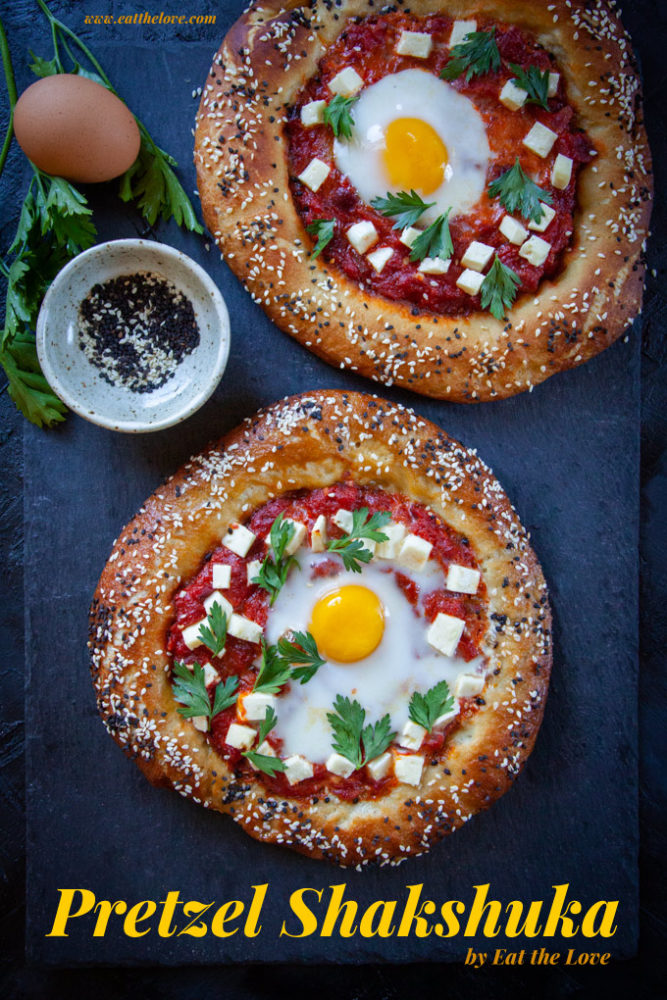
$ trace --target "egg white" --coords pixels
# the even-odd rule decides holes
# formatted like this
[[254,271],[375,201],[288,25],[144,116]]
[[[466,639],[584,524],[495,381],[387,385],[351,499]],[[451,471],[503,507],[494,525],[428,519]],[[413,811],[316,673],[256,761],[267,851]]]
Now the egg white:
[[[277,700],[275,733],[283,742],[283,756],[301,754],[314,763],[325,762],[332,751],[332,731],[327,717],[338,694],[357,700],[366,711],[366,722],[377,722],[386,712],[390,714],[393,728],[399,733],[408,718],[408,704],[414,690],[424,692],[444,678],[452,690],[458,674],[473,672],[484,663],[482,656],[468,662],[458,657],[447,657],[435,651],[426,641],[427,619],[418,616],[397,583],[389,562],[379,560],[363,566],[360,574],[346,571],[340,560],[340,572],[334,576],[311,579],[311,567],[332,558],[330,553],[316,554],[303,548],[297,555],[300,570],[293,567],[270,612],[265,630],[266,641],[273,645],[288,631],[307,631],[314,604],[325,594],[348,583],[362,585],[375,593],[384,606],[385,628],[381,642],[371,655],[348,664],[327,661],[307,684],[293,683]],[[439,565],[431,560],[422,573],[400,571],[418,583],[422,597],[443,585],[443,574]]]
[[386,128],[396,118],[411,117],[425,121],[438,133],[447,150],[449,158],[443,182],[435,191],[423,196],[425,201],[437,203],[420,217],[419,226],[433,222],[437,216],[451,208],[451,218],[469,211],[480,198],[485,188],[490,151],[483,121],[471,100],[458,92],[443,80],[424,70],[408,69],[385,77],[363,90],[353,108],[354,125],[351,139],[339,138],[334,141],[334,160],[339,170],[346,175],[366,202],[400,189],[391,185],[383,160]]

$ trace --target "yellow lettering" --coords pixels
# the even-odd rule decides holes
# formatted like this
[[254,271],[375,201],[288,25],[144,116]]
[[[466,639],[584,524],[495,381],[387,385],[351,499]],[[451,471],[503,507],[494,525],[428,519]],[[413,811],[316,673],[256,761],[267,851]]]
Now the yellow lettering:
[[[361,919],[359,927],[361,936],[366,937],[370,937],[377,936],[385,938],[393,935],[395,929],[392,922],[396,906],[396,901],[375,901],[364,913]],[[376,914],[381,911],[381,915],[376,928],[374,925],[374,919]]]
[[290,897],[290,908],[300,921],[302,928],[301,932],[293,934],[287,930],[284,920],[281,929],[280,936],[287,936],[296,938],[307,937],[314,933],[317,929],[317,919],[313,913],[303,900],[304,893],[311,892],[316,894],[318,901],[322,899],[323,891],[305,887],[292,893]]
[[432,900],[425,900],[419,908],[417,909],[424,883],[407,886],[409,894],[398,931],[397,936],[404,937],[408,936],[411,930],[412,923],[415,922],[416,926],[414,932],[416,937],[428,937],[433,929],[421,913],[433,914],[437,908]]
[[[68,921],[90,912],[93,907],[96,898],[93,892],[87,889],[60,889],[60,899],[51,931],[45,936],[52,937],[67,937],[66,926]],[[81,896],[79,907],[76,912],[72,912],[75,892]]]
[[342,901],[346,888],[346,883],[329,886],[333,892],[325,915],[325,919],[320,933],[322,937],[330,937],[341,914],[340,937],[352,937],[356,932],[357,928],[354,922],[358,908],[356,901]]
[[435,925],[435,932],[437,936],[444,937],[452,937],[458,935],[460,928],[460,922],[454,913],[463,914],[465,911],[465,905],[462,901],[450,900],[444,903],[441,908],[441,915],[445,922],[447,929],[446,934],[444,927],[440,924]]
[[542,929],[538,922],[542,906],[542,901],[537,901],[531,902],[528,912],[524,921],[520,925],[520,921],[523,911],[523,902],[516,900],[510,902],[506,908],[509,912],[505,932],[508,937],[515,937],[522,935],[529,937],[535,937],[539,935]]
[[[582,934],[587,937],[593,937],[599,935],[606,937],[611,937],[616,933],[617,927],[613,922],[616,915],[619,901],[600,901],[591,906],[586,913],[582,921],[581,928]],[[604,910],[603,915],[598,929],[595,928],[595,919],[602,908]]]
[[232,936],[237,932],[238,928],[227,930],[225,926],[227,923],[238,918],[243,911],[244,907],[243,903],[238,900],[233,900],[227,902],[218,908],[211,921],[211,930],[214,935],[218,937],[228,937]]
[[256,937],[262,931],[262,926],[257,924],[268,889],[268,883],[253,886],[254,892],[253,898],[249,909],[244,931],[244,936],[249,937]]
[[108,922],[110,917],[113,912],[120,914],[126,913],[128,907],[126,902],[122,900],[117,901],[113,903],[107,900],[101,900],[95,907],[95,911],[99,911],[98,917],[93,934],[96,937],[103,937],[106,933]]
[[179,891],[169,891],[165,900],[160,902],[163,908],[158,927],[158,935],[162,937],[170,937],[174,935],[177,929],[171,925],[177,905],[180,905],[180,896]]
[[569,883],[552,886],[556,891],[554,897],[544,929],[544,936],[554,936],[558,928],[559,920],[561,924],[561,935],[567,937],[572,937],[576,935],[579,929],[579,925],[574,923],[567,915],[569,911],[576,914],[581,912],[582,906],[580,902],[573,900],[565,905]]
[[[127,912],[123,925],[123,931],[126,936],[137,938],[144,936],[150,931],[150,927],[142,931],[137,930],[137,923],[147,919],[153,915],[157,909],[157,904],[151,900],[146,900],[133,905]],[[142,908],[147,912],[141,913]]]
[[474,886],[476,893],[466,926],[464,936],[475,936],[487,910],[483,932],[485,937],[497,936],[500,930],[498,923],[502,910],[500,902],[493,900],[485,902],[491,884],[487,883],[482,885]]
[[213,903],[205,904],[198,901],[189,901],[183,905],[183,912],[186,917],[192,917],[189,923],[179,931],[177,936],[186,935],[199,938],[206,935],[208,929],[206,924],[202,921],[198,923],[196,922],[197,918],[203,916],[213,905]]

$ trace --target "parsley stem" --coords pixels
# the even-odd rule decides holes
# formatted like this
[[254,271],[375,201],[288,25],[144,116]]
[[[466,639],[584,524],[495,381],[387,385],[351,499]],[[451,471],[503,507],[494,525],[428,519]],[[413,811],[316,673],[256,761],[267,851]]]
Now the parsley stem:
[[9,101],[9,117],[7,129],[0,154],[0,175],[2,174],[13,136],[13,117],[14,109],[17,99],[17,92],[8,42],[2,21],[0,18],[0,50]]
[[[68,37],[73,40],[89,61],[109,89],[116,95],[116,92],[101,66],[93,54],[84,43],[71,29],[52,14],[44,0],[37,0],[38,5],[50,22],[53,33],[58,30]],[[57,44],[54,33],[54,45],[56,58],[60,61],[59,58]]]

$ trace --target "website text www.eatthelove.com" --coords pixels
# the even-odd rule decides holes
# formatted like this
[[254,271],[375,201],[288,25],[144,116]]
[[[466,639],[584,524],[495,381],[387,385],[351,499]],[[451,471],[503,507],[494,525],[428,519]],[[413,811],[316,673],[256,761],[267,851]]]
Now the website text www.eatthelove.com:
[[159,13],[153,14],[146,12],[114,16],[110,14],[89,14],[84,16],[84,25],[112,25],[116,24],[137,25],[152,25],[161,24],[184,25],[203,25],[216,24],[216,14],[197,15],[177,14],[168,14],[162,11]]

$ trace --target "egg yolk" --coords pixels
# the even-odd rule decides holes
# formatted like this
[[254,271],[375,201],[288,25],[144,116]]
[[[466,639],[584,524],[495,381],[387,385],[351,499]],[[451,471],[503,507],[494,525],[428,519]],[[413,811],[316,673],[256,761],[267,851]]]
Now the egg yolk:
[[421,190],[425,195],[431,193],[441,185],[448,161],[448,152],[440,137],[433,127],[421,119],[404,117],[393,120],[386,129],[385,138],[384,161],[392,186],[405,190],[416,189]]
[[375,650],[381,641],[384,629],[384,613],[382,604],[376,594],[362,585],[346,585],[326,594],[314,605],[309,629],[315,639],[319,652],[328,659],[346,663],[361,660]]

